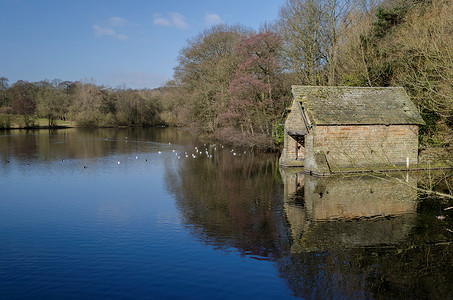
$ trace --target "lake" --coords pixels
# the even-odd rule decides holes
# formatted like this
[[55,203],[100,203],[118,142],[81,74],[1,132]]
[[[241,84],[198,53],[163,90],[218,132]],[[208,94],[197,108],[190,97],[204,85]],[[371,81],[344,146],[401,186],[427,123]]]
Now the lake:
[[444,209],[452,204],[440,199],[420,196],[415,189],[427,176],[419,173],[396,174],[383,178],[364,176],[317,178],[289,169],[279,169],[277,154],[238,148],[201,140],[182,129],[166,128],[143,129],[72,129],[23,131],[15,130],[0,132],[0,299],[84,299],[88,298],[157,299],[327,299],[422,298],[453,299],[453,217]]

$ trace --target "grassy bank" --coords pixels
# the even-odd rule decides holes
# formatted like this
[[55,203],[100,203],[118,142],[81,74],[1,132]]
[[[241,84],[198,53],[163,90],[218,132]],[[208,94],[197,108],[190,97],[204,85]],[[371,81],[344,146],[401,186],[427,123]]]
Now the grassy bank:
[[[30,117],[29,120],[28,125],[26,125],[24,117],[22,116],[10,114],[0,114],[0,129],[10,129],[33,128],[49,128],[49,120],[46,118],[40,118]],[[76,123],[71,121],[55,120],[53,127],[76,127]]]

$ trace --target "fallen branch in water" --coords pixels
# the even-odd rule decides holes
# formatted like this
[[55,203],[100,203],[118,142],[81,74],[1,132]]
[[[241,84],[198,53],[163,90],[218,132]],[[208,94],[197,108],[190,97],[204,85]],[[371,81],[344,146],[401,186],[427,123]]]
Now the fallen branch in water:
[[[390,176],[388,173],[371,170],[370,169],[370,174],[377,174],[375,176],[383,180],[390,181],[396,181],[413,189],[419,192],[426,193],[426,194],[435,195],[444,198],[453,199],[453,195],[443,193],[427,189],[416,187],[414,187],[408,184],[404,180],[394,177]],[[385,179],[380,176],[384,175],[387,179]],[[453,207],[450,207],[446,209],[453,209]]]
[[[438,196],[441,197],[446,198],[453,199],[453,197],[452,195],[443,193],[430,190],[426,189],[420,188],[417,187],[416,190],[429,194],[433,194]],[[448,208],[451,209],[453,209],[453,207]]]

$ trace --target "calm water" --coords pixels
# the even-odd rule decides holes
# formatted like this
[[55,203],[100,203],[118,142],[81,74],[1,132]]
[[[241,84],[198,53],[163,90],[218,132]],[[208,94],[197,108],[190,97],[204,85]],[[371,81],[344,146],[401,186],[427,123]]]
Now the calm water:
[[166,128],[148,129],[120,129],[37,131],[10,131],[0,133],[0,299],[49,298],[67,299],[72,298],[222,299],[359,298],[423,298],[442,299],[453,298],[453,217],[444,211],[451,203],[418,196],[414,189],[423,179],[413,174],[387,181],[371,177],[331,178],[314,178],[289,170],[279,170],[276,155],[217,145],[198,140],[186,131]]

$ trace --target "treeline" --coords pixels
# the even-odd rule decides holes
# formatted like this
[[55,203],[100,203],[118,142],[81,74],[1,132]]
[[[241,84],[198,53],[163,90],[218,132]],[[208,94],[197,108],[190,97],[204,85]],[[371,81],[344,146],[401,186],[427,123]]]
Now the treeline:
[[427,124],[422,130],[422,145],[451,145],[453,122],[453,30],[453,1],[442,0],[287,0],[280,10],[278,20],[273,24],[266,24],[257,32],[238,26],[219,25],[204,31],[190,40],[180,53],[173,80],[167,83],[168,92],[164,94],[163,118],[167,123],[191,126],[201,131],[232,142],[268,147],[272,147],[281,135],[284,111],[290,97],[291,84],[312,85],[388,86],[403,86],[419,108]]
[[200,132],[228,142],[268,148],[276,146],[281,140],[285,109],[289,104],[292,85],[403,86],[419,109],[427,125],[420,129],[422,146],[452,146],[453,133],[453,1],[445,0],[287,0],[280,10],[278,20],[271,24],[265,24],[257,31],[239,26],[217,25],[202,32],[188,41],[186,46],[180,51],[173,79],[157,91],[112,90],[81,82],[45,82],[34,83],[18,82],[9,87],[1,80],[0,107],[18,112],[24,104],[14,107],[13,102],[22,97],[35,102],[37,115],[49,118],[50,122],[56,118],[73,120],[82,126],[135,126],[162,123],[190,127]]
[[56,79],[51,81],[47,80],[36,82],[19,81],[9,86],[7,78],[3,77],[0,80],[0,128],[8,128],[12,126],[12,114],[18,114],[24,117],[16,126],[23,127],[33,127],[37,125],[35,121],[35,117],[48,119],[48,127],[57,126],[57,121],[66,120],[74,122],[76,126],[87,127],[132,126],[147,126],[160,124],[159,115],[161,111],[160,90],[111,89],[88,82],[73,82]]

